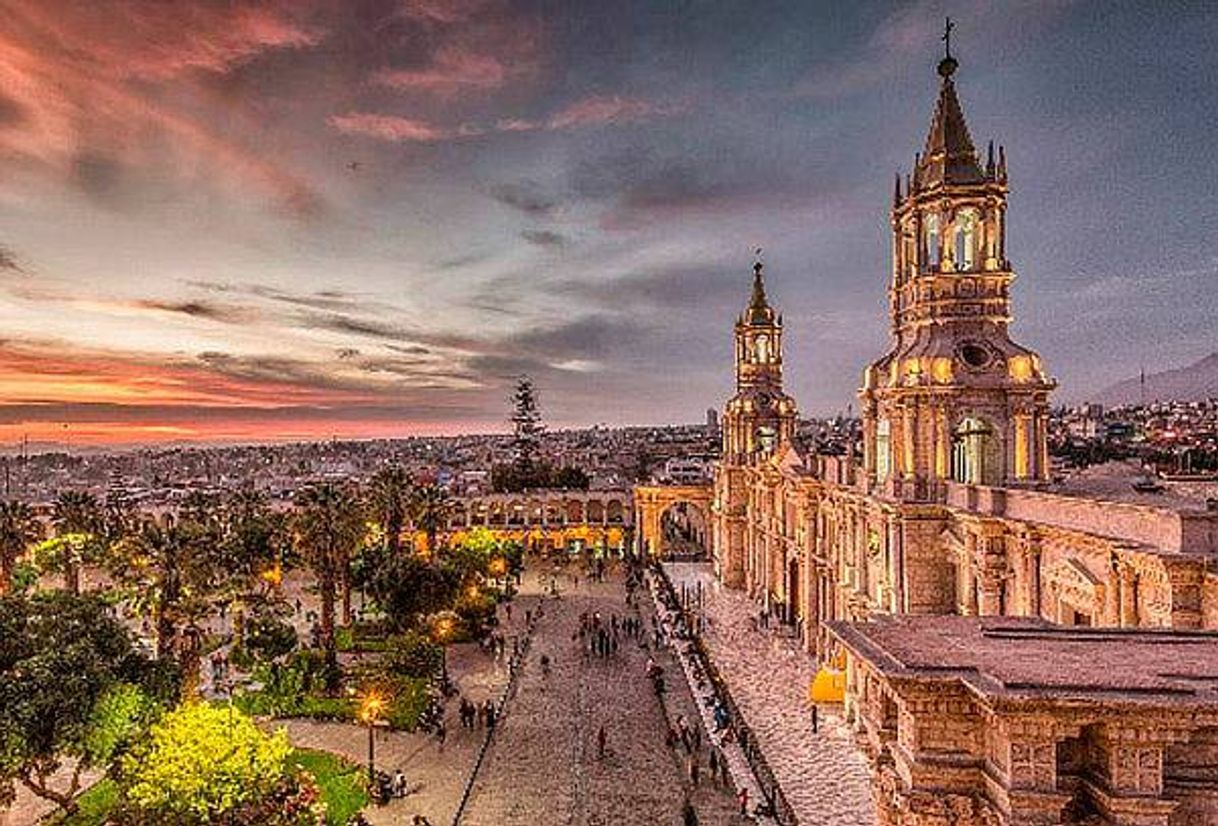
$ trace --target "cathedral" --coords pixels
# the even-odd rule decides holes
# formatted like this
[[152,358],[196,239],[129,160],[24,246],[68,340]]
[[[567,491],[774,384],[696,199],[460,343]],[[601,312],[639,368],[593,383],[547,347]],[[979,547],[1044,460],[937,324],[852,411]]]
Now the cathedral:
[[[891,347],[863,371],[859,397],[863,434],[861,456],[819,456],[796,445],[797,403],[783,390],[783,317],[767,298],[762,264],[754,266],[751,298],[734,326],[736,389],[722,415],[722,453],[709,494],[712,560],[723,586],[745,590],[775,621],[786,623],[826,669],[846,669],[846,708],[873,760],[878,817],[885,824],[1135,823],[1168,826],[1218,822],[1218,706],[1210,695],[1218,671],[1217,640],[1202,630],[1218,628],[1218,511],[1192,503],[1105,499],[1056,490],[1050,476],[1047,436],[1050,396],[1055,386],[1038,354],[1010,336],[1018,239],[1007,239],[1008,168],[1004,148],[975,149],[956,88],[957,65],[949,52],[938,65],[938,95],[925,144],[907,175],[897,175],[891,208],[892,266],[888,290]],[[1143,667],[1159,678],[1142,686],[1126,669]],[[1115,708],[1142,702],[1145,715],[1123,718]]]

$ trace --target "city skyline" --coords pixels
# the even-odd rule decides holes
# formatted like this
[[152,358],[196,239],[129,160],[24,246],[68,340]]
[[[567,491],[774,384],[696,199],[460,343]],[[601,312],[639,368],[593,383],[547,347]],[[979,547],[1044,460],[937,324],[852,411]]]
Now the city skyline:
[[1196,4],[1103,4],[1104,27],[1093,26],[1095,2],[864,4],[848,12],[821,4],[565,4],[560,8],[495,0],[333,3],[4,3],[10,22],[0,34],[0,319],[5,331],[0,441],[244,441],[502,431],[512,378],[532,373],[555,427],[694,421],[728,394],[732,342],[724,330],[747,296],[753,247],[763,246],[769,292],[786,317],[788,388],[806,414],[833,414],[852,402],[862,366],[885,348],[892,172],[909,170],[909,135],[925,136],[943,13],[956,20],[957,85],[979,148],[992,137],[1007,147],[1012,185],[1009,238],[1021,337],[1036,341],[1064,401],[1081,400],[1116,380],[1193,361],[1214,351],[1212,283],[1218,260],[1204,245],[1218,218],[1185,208],[1218,184],[1218,168],[1203,143],[1213,124],[1204,82],[1218,67],[1208,50],[1218,16]]

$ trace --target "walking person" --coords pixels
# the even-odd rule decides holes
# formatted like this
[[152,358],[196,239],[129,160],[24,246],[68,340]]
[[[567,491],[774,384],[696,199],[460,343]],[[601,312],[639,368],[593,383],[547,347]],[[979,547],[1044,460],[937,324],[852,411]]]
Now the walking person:
[[698,826],[699,820],[695,810],[688,796],[684,802],[682,813],[683,826]]
[[814,702],[811,706],[811,725],[813,734],[818,732],[818,705]]
[[603,760],[605,756],[607,741],[607,737],[605,729],[603,725],[598,728],[597,738],[598,760]]

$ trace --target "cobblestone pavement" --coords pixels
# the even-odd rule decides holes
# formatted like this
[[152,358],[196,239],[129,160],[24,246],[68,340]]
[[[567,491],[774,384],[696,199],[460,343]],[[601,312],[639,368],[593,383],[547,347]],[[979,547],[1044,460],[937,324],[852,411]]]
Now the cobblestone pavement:
[[703,583],[705,627],[703,636],[709,650],[762,749],[786,797],[803,826],[871,826],[875,820],[866,761],[837,710],[821,706],[818,734],[811,733],[807,691],[817,669],[812,658],[798,649],[795,642],[772,631],[756,630],[753,620],[760,609],[742,593],[721,587],[714,579],[710,566],[704,563],[670,563],[664,566],[679,593],[682,584]]
[[[581,580],[579,587],[568,588],[561,598],[548,601],[518,682],[476,782],[462,823],[471,826],[657,826],[681,823],[681,808],[688,792],[703,824],[727,825],[747,822],[737,816],[731,791],[703,782],[694,790],[687,780],[685,756],[665,745],[668,722],[645,674],[648,650],[623,636],[617,655],[604,659],[584,655],[574,637],[581,613],[599,611],[604,619],[627,614],[621,578],[612,576],[604,584]],[[677,680],[670,680],[669,702],[692,719],[692,701]],[[597,732],[602,725],[607,733],[607,750],[603,760],[597,754]],[[543,654],[551,659],[550,675],[544,674],[539,661]],[[706,762],[702,753],[700,763],[705,776]]]

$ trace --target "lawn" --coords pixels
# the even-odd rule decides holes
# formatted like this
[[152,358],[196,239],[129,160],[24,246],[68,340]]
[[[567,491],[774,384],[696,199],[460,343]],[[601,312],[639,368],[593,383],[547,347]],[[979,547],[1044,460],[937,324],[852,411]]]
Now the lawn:
[[[342,826],[368,803],[363,769],[329,753],[303,749],[293,752],[288,759],[290,765],[307,771],[315,777],[327,807],[327,826]],[[48,822],[56,826],[102,826],[118,801],[118,787],[110,778],[104,778],[78,797],[79,811],[73,816],[56,818]]]
[[316,779],[327,807],[327,825],[332,826],[342,826],[356,813],[364,808],[369,800],[365,787],[364,769],[330,753],[304,749],[295,751],[289,759],[292,764],[312,774]]

